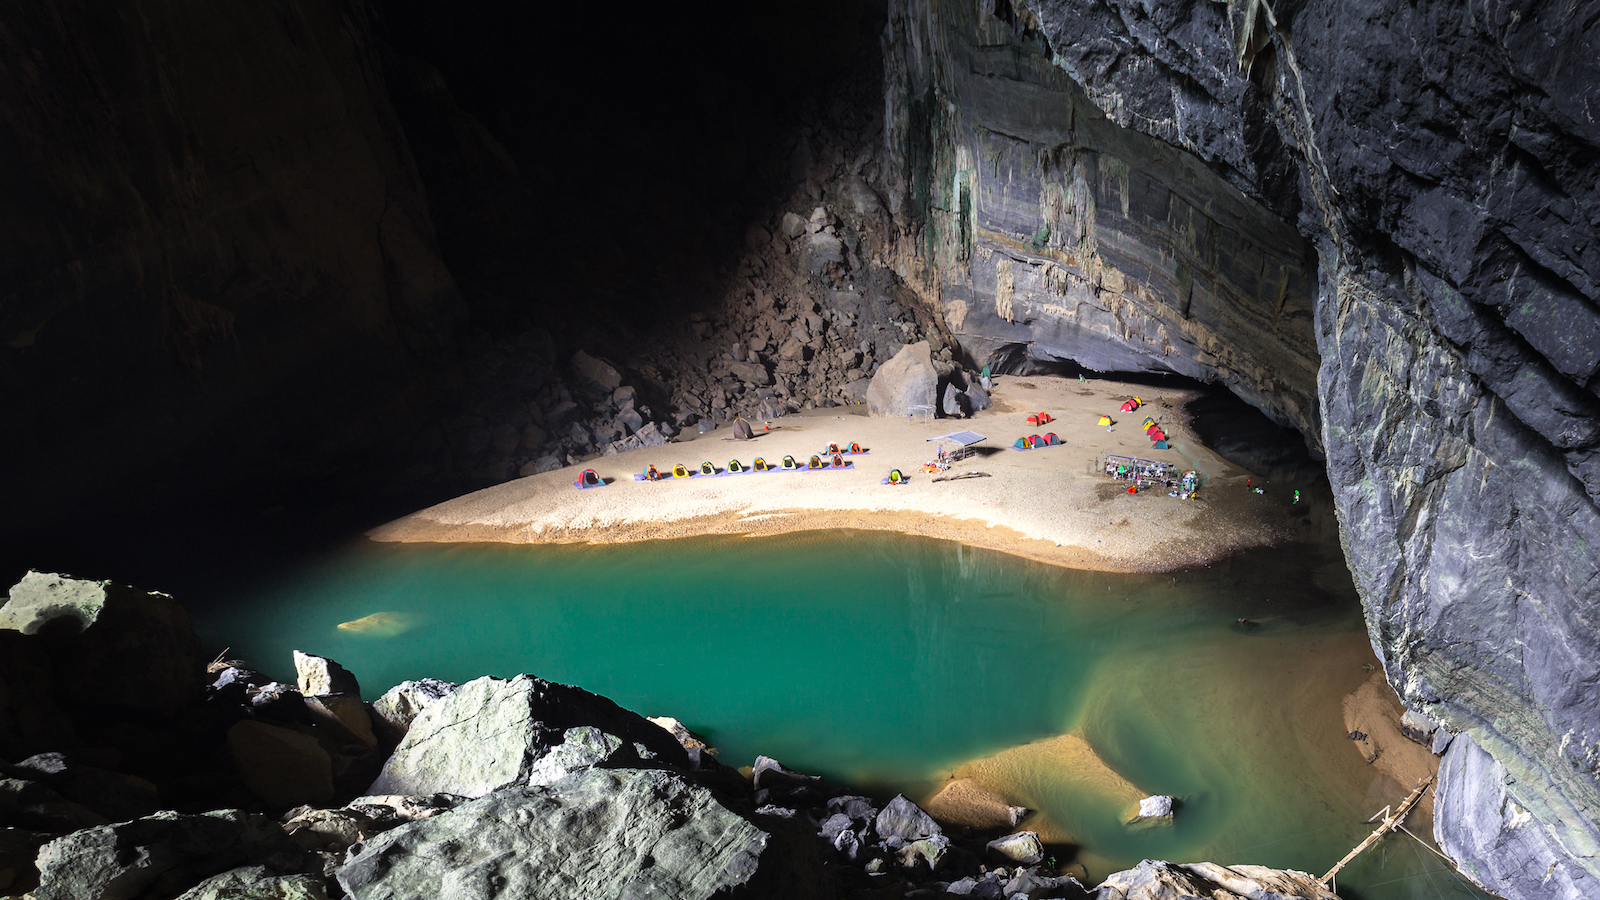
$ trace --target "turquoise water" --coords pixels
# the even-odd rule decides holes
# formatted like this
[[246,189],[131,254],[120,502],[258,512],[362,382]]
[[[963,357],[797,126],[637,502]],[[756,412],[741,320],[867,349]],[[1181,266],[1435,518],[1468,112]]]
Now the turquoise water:
[[[1056,855],[1079,862],[1093,879],[1148,857],[1254,863],[1322,872],[1367,833],[1364,818],[1405,793],[1366,765],[1345,735],[1338,701],[1365,680],[1370,653],[1353,589],[1341,562],[1316,545],[1247,553],[1228,563],[1174,575],[1126,576],[1066,570],[946,542],[881,533],[837,532],[766,538],[723,537],[604,546],[358,545],[307,571],[195,615],[206,639],[271,675],[292,678],[291,649],[329,655],[357,674],[369,699],[408,677],[468,678],[525,672],[586,687],[645,715],[672,715],[713,740],[731,765],[748,765],[758,752],[871,792],[927,797],[962,764],[1062,733],[1081,735],[1109,766],[1144,793],[1172,793],[1182,804],[1172,827],[1134,833],[1119,823],[1121,800],[1043,764],[1016,769],[1012,797],[1041,813],[1046,828],[1069,842]],[[1368,899],[1474,896],[1410,839],[1391,838],[1340,876],[1343,896]],[[335,627],[380,612],[401,614],[411,629],[388,637]],[[1234,622],[1242,615],[1263,623],[1247,632]]]

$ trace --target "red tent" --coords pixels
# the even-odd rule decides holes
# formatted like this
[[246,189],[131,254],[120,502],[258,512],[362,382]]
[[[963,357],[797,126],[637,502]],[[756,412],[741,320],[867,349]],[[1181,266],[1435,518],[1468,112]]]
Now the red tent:
[[1147,434],[1152,441],[1161,441],[1166,440],[1166,435],[1158,428],[1152,428]]
[[1130,399],[1121,406],[1121,412],[1133,412],[1138,408],[1138,404],[1133,400]]

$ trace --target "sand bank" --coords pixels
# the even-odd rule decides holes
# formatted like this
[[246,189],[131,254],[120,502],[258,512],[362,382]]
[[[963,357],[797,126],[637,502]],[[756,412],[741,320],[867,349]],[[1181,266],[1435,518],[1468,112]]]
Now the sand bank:
[[[748,442],[733,441],[728,428],[666,445],[601,458],[588,463],[609,485],[581,491],[572,486],[581,469],[573,467],[511,481],[425,509],[374,530],[369,536],[382,541],[551,543],[556,542],[616,542],[710,534],[764,534],[833,528],[888,530],[948,539],[1060,565],[1103,571],[1163,571],[1212,561],[1242,548],[1271,543],[1287,532],[1287,497],[1254,495],[1243,486],[1247,474],[1201,445],[1183,417],[1183,406],[1197,392],[1044,376],[1002,378],[994,390],[995,407],[969,420],[874,419],[837,410],[814,410],[777,419]],[[832,442],[858,442],[870,450],[848,471],[752,474],[647,483],[631,478],[651,463],[666,472],[677,462],[694,469],[704,459],[724,468],[731,457],[749,465],[758,455],[775,464],[786,454],[803,461]],[[1162,490],[1131,495],[1097,471],[1104,453],[1165,460],[1202,474],[1206,486],[1195,500],[1172,499]],[[948,473],[983,472],[989,476],[937,483],[918,469],[935,454],[929,437],[969,429],[988,436],[977,454]],[[1054,432],[1063,444],[1024,452],[1009,449],[1019,435]],[[1139,426],[1147,414],[1159,420],[1173,449],[1155,452]],[[1118,412],[1122,400],[1137,393],[1149,404],[1135,414]],[[912,476],[909,484],[892,487],[880,483],[892,467]],[[1026,424],[1027,414],[1047,410],[1057,421],[1042,427]],[[1105,413],[1117,422],[1110,432],[1096,422]]]

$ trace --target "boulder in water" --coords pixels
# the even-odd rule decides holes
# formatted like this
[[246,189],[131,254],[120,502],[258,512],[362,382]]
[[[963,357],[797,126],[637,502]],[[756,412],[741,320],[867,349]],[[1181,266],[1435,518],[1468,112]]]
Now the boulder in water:
[[1154,795],[1140,799],[1136,810],[1130,809],[1126,818],[1127,823],[1134,826],[1160,824],[1167,824],[1172,821],[1174,806],[1174,799],[1166,795]]
[[685,750],[664,730],[605,698],[572,686],[551,683],[526,674],[509,680],[490,677],[475,679],[422,710],[370,789],[369,794],[425,795],[442,792],[477,798],[503,787],[526,784],[531,775],[552,781],[559,768],[576,769],[604,762],[616,766],[647,759],[682,768],[689,766]]
[[866,394],[867,411],[869,415],[886,417],[909,416],[916,407],[932,407],[936,401],[937,373],[933,366],[928,342],[922,341],[901,347],[892,359],[879,368],[870,381]]

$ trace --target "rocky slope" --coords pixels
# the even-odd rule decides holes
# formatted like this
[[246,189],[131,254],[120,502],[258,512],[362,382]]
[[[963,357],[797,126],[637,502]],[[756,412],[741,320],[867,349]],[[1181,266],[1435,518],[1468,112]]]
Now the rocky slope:
[[[1145,368],[1209,366],[1243,396],[1302,429],[1325,449],[1350,562],[1365,603],[1375,647],[1402,698],[1455,733],[1441,777],[1438,839],[1477,881],[1505,897],[1589,897],[1600,874],[1600,709],[1591,687],[1600,677],[1600,635],[1588,616],[1599,580],[1600,294],[1599,19],[1581,8],[1340,0],[1286,4],[1031,0],[986,6],[904,0],[891,4],[886,100],[902,198],[893,205],[926,231],[917,256],[957,335],[994,333],[1069,358],[1086,319],[1113,337],[1116,359],[1089,350],[1090,366],[1146,356]],[[1168,163],[1130,130],[1186,152]],[[1061,269],[1067,302],[1049,300],[1047,274]],[[1203,333],[1210,320],[1227,351],[1208,350]],[[1220,309],[1174,320],[1210,296]],[[1117,168],[1120,159],[1137,159],[1142,176]]]

